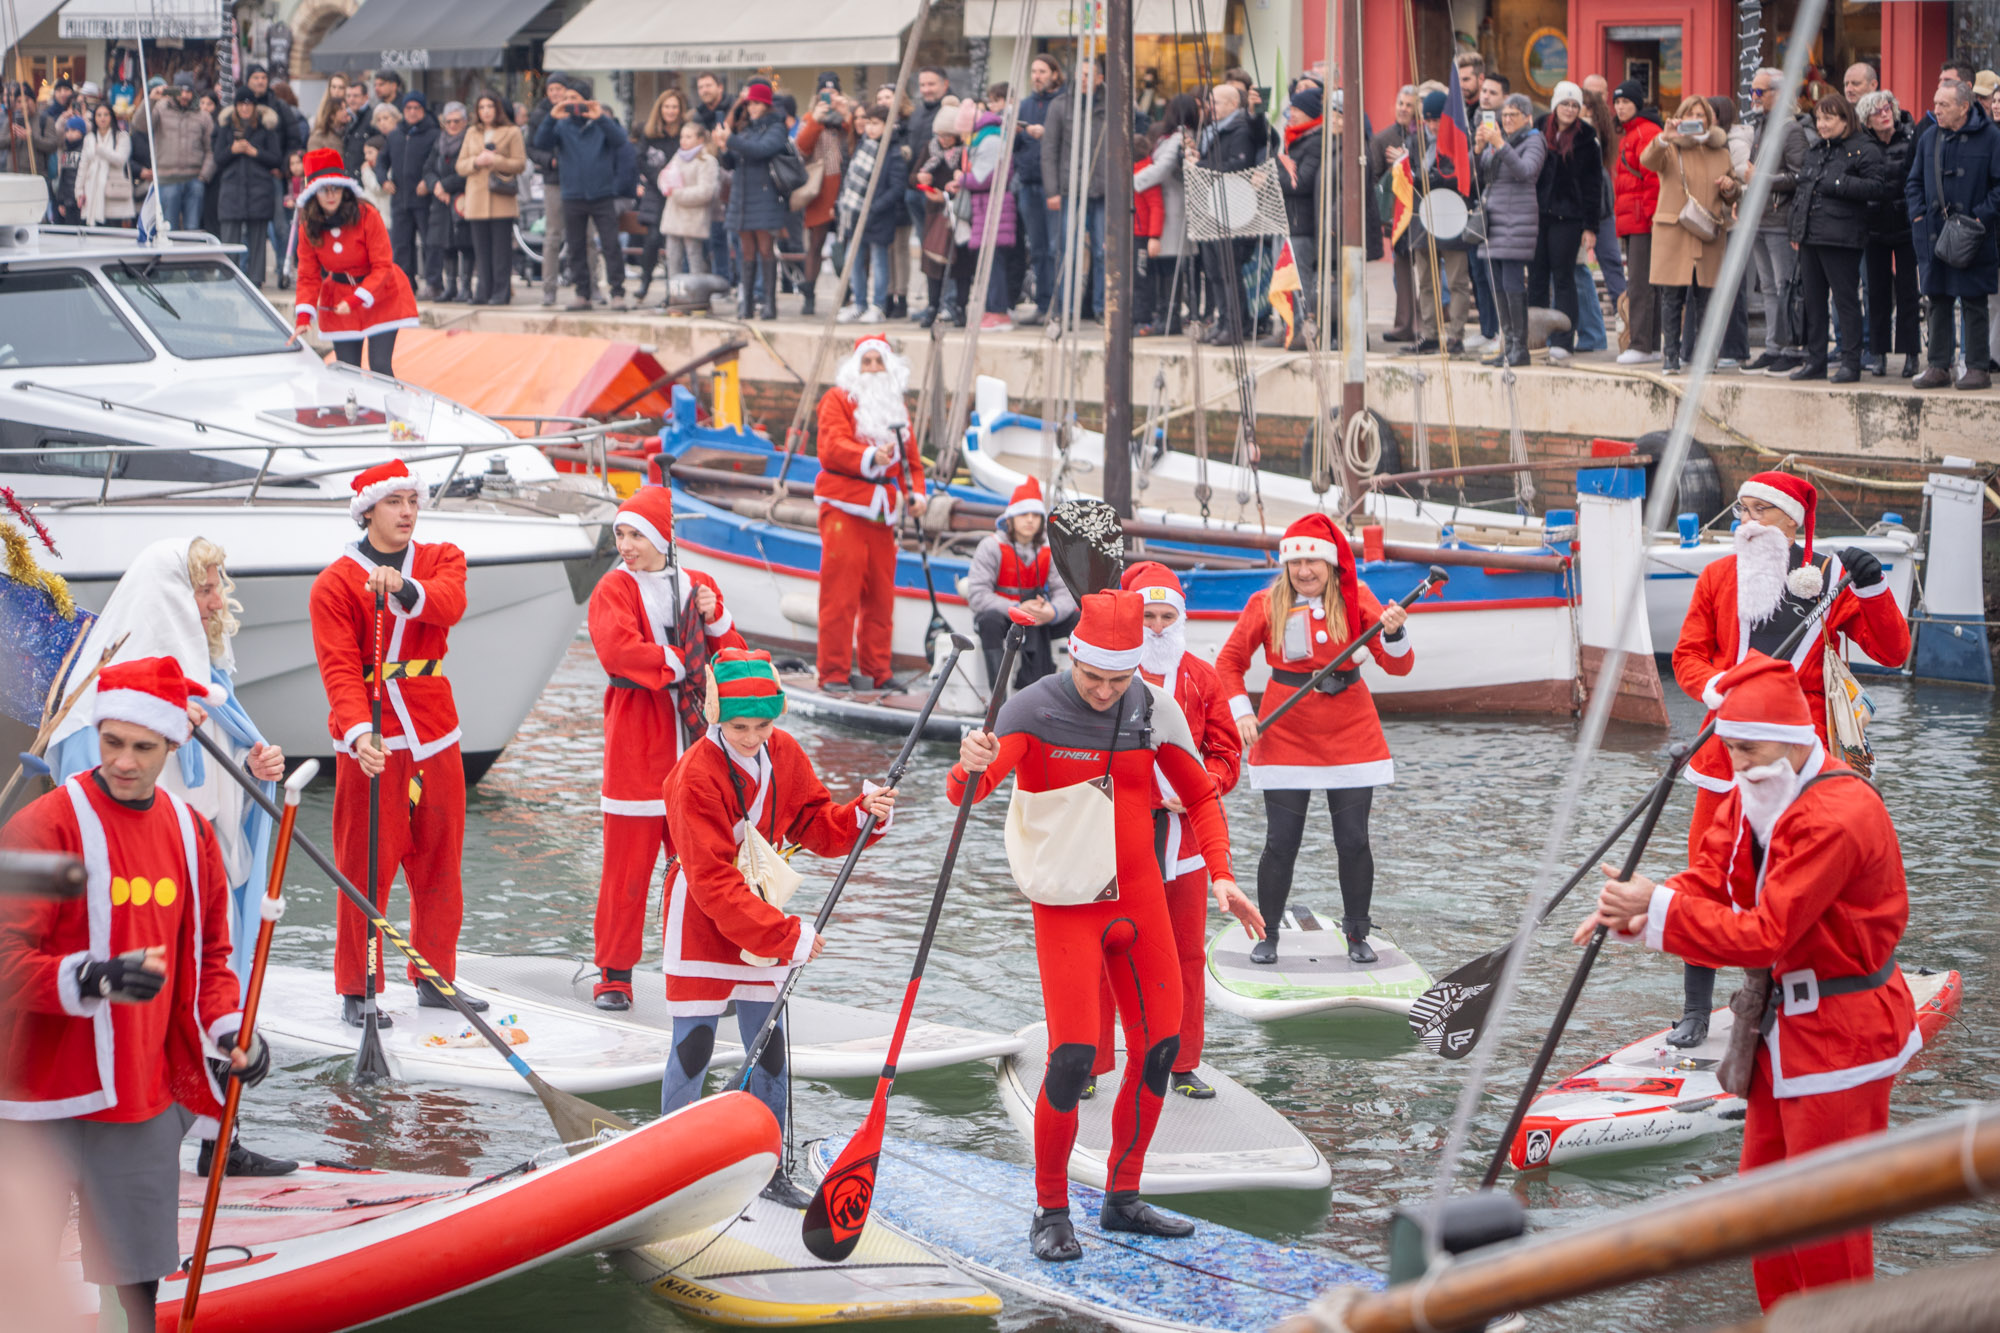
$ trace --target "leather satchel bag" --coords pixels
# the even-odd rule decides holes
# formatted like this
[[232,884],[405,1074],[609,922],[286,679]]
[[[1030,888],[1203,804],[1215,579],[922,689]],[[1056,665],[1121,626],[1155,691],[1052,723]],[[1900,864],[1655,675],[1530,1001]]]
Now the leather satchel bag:
[[1943,215],[1933,245],[1934,256],[1939,262],[1956,269],[1968,269],[1977,262],[1984,248],[1987,228],[1979,219],[1967,213],[1956,211],[1941,198],[1944,173],[1942,165],[1942,148],[1943,130],[1940,126],[1933,135],[1933,177],[1938,194],[1934,198],[1934,207]]
[[1676,154],[1685,201],[1675,221],[1679,226],[1705,244],[1714,242],[1720,235],[1722,229],[1720,221],[1715,214],[1697,200],[1688,189],[1683,152],[1677,148]]
[[1732,994],[1728,1007],[1732,1017],[1732,1026],[1726,1051],[1714,1070],[1723,1091],[1746,1098],[1754,1069],[1757,1049],[1761,1043],[1763,1018],[1771,1001],[1772,977],[1769,968],[1747,969],[1745,985]]

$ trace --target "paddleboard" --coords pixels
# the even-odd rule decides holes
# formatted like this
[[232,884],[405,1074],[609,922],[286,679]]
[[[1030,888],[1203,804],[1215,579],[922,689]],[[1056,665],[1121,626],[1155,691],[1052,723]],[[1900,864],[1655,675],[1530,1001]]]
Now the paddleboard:
[[624,1251],[615,1256],[621,1267],[670,1304],[706,1320],[731,1326],[778,1327],[899,1319],[998,1315],[1002,1302],[985,1286],[935,1254],[871,1219],[852,1254],[841,1264],[826,1263],[809,1254],[801,1239],[803,1214],[759,1197],[730,1221],[671,1240]]
[[[907,736],[928,695],[929,681],[919,675],[908,690],[891,689],[878,691],[868,688],[838,694],[819,691],[813,672],[785,673],[782,679],[788,712],[878,734]],[[928,741],[956,744],[967,731],[983,726],[983,715],[953,713],[939,706],[926,721],[921,738]]]
[[[459,977],[483,994],[502,997],[505,1004],[534,1007],[614,1032],[637,1034],[646,1039],[670,1044],[672,1021],[665,998],[664,978],[656,967],[637,969],[634,979],[634,1006],[621,1013],[598,1010],[591,997],[598,971],[588,960],[556,955],[484,955],[459,953]],[[795,995],[788,1000],[791,1058],[795,1074],[813,1079],[874,1078],[882,1069],[897,1015]],[[898,1073],[917,1072],[1017,1053],[1023,1048],[1022,1038],[913,1019],[899,1060]],[[720,1065],[740,1064],[743,1054],[733,1019],[720,1025],[713,1063]]]
[[[1205,1062],[1196,1070],[1216,1091],[1215,1099],[1196,1101],[1169,1091],[1147,1153],[1140,1189],[1149,1195],[1247,1189],[1326,1189],[1331,1183],[1330,1166],[1316,1147],[1285,1118],[1248,1089]],[[1115,1071],[1098,1077],[1096,1096],[1078,1103],[1079,1132],[1068,1166],[1069,1179],[1101,1189],[1106,1185],[1112,1141],[1112,1114],[1128,1063],[1121,1042]],[[1045,1073],[1046,1025],[1037,1023],[1020,1031],[1026,1050],[999,1062],[1001,1101],[1017,1130],[1032,1144],[1034,1109]]]
[[1337,921],[1322,918],[1308,906],[1290,906],[1277,937],[1278,962],[1267,965],[1250,962],[1251,941],[1240,923],[1231,923],[1213,938],[1209,950],[1206,988],[1209,999],[1224,1011],[1265,1022],[1339,1009],[1372,1009],[1404,1016],[1433,981],[1423,967],[1377,930],[1367,937],[1378,958],[1374,964],[1358,965],[1347,959],[1345,938]]
[[[1517,1170],[1535,1169],[1615,1154],[1683,1143],[1742,1123],[1747,1109],[1745,1100],[1723,1091],[1713,1072],[1727,1050],[1734,1017],[1726,1007],[1714,1011],[1707,1040],[1698,1047],[1682,1049],[1665,1045],[1666,1027],[1586,1066],[1535,1098],[1510,1148],[1510,1161]],[[1904,977],[1916,1003],[1918,1026],[1926,1045],[1933,1041],[1960,1006],[1962,987],[1959,972],[1904,969]]]
[[[1156,1330],[1260,1331],[1299,1311],[1328,1288],[1347,1284],[1380,1291],[1384,1278],[1322,1249],[1283,1245],[1199,1219],[1193,1237],[1176,1240],[1101,1231],[1095,1221],[1103,1198],[1096,1188],[1071,1185],[1072,1219],[1084,1253],[1077,1262],[1047,1263],[1034,1258],[1027,1241],[1036,1192],[1032,1169],[926,1143],[892,1139],[880,1153],[871,1219],[947,1257],[979,1278],[1035,1299],[1134,1328]],[[844,1145],[843,1139],[813,1143],[806,1157],[815,1175],[824,1176]]]

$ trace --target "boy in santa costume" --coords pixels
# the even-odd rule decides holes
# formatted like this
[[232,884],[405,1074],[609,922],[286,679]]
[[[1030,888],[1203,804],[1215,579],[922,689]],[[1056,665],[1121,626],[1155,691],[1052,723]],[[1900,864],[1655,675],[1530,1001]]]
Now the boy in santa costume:
[[671,489],[648,483],[621,505],[613,529],[621,562],[602,577],[589,599],[588,624],[593,648],[610,679],[604,695],[604,763],[599,805],[603,813],[603,860],[595,921],[596,1005],[603,1010],[622,1011],[632,1007],[632,970],[641,956],[646,908],[654,870],[663,849],[671,857],[662,787],[683,750],[705,732],[702,708],[708,656],[721,649],[746,647],[711,577],[670,563],[672,519]]
[[[786,701],[769,654],[725,647],[711,658],[705,705],[709,726],[670,773],[664,789],[669,839],[677,857],[666,899],[663,960],[674,1047],[662,1080],[663,1115],[700,1097],[720,1016],[732,1001],[746,1051],[767,1019],[785,975],[818,955],[824,942],[803,918],[785,913],[753,887],[740,863],[753,828],[761,839],[759,855],[793,844],[822,857],[843,856],[853,848],[867,813],[879,817],[870,844],[888,831],[897,793],[866,782],[861,797],[835,805],[797,741],[776,725]],[[747,1085],[783,1127],[786,1118],[785,1035],[781,1019]],[[802,1211],[810,1201],[779,1167],[763,1197]]]
[[[337,752],[333,826],[336,865],[357,885],[367,881],[370,778],[380,776],[379,881],[367,889],[378,907],[385,906],[399,866],[411,896],[410,942],[447,981],[453,979],[463,908],[461,876],[466,795],[459,723],[445,666],[449,630],[466,611],[465,556],[453,544],[412,541],[424,490],[397,459],[356,475],[349,514],[364,531],[314,582],[309,601],[316,658],[330,707],[329,728]],[[336,909],[335,983],[347,1022],[361,1027],[368,965],[365,918],[344,901]],[[371,732],[371,698],[377,658],[383,661],[383,734],[379,747]],[[408,973],[423,1007],[449,1008],[452,1004],[410,966]],[[487,1003],[465,995],[463,1002],[482,1010]]]
[[[1853,581],[1789,658],[1821,735],[1826,735],[1824,652],[1838,634],[1886,667],[1900,666],[1912,646],[1908,623],[1893,597],[1879,559],[1856,546],[1819,558],[1813,551],[1817,490],[1808,480],[1783,473],[1764,471],[1743,482],[1734,511],[1733,553],[1709,564],[1698,577],[1673,656],[1674,674],[1683,691],[1715,708],[1711,687],[1721,674],[1756,652],[1772,653],[1814,608],[1823,592],[1847,572]],[[1691,758],[1684,775],[1698,788],[1688,838],[1689,856],[1694,855],[1735,781],[1721,738],[1713,738]],[[1694,1047],[1706,1039],[1713,1002],[1714,970],[1690,965],[1685,976],[1683,1017],[1665,1041],[1678,1047]]]
[[1277,963],[1276,936],[1287,902],[1313,790],[1325,789],[1337,857],[1348,957],[1362,966],[1377,961],[1369,942],[1374,866],[1368,830],[1373,788],[1394,782],[1393,761],[1358,663],[1333,674],[1265,736],[1244,684],[1255,654],[1262,651],[1272,671],[1260,705],[1265,717],[1380,620],[1385,631],[1368,646],[1377,664],[1391,675],[1407,675],[1415,664],[1402,606],[1382,607],[1371,590],[1359,580],[1351,545],[1326,514],[1310,514],[1291,524],[1280,539],[1281,572],[1271,587],[1251,596],[1215,663],[1242,738],[1252,787],[1264,794],[1268,838],[1258,868],[1258,900],[1267,934],[1249,954],[1254,963]]
[[[1736,778],[1684,871],[1657,885],[1642,877],[1620,882],[1609,867],[1597,910],[1578,928],[1576,943],[1584,943],[1598,925],[1704,967],[1770,968],[1773,986],[1749,1087],[1741,1168],[1747,1170],[1887,1128],[1891,1083],[1922,1045],[1911,996],[1893,958],[1909,912],[1898,837],[1882,800],[1867,781],[1826,753],[1821,725],[1792,665],[1754,651],[1711,683],[1720,700],[1715,731]],[[1752,1264],[1757,1294],[1764,1310],[1797,1290],[1873,1278],[1872,1232],[1867,1228],[1761,1256]]]
[[0,1118],[38,1123],[44,1156],[78,1200],[84,1280],[116,1287],[129,1328],[151,1330],[159,1279],[179,1268],[179,1142],[193,1115],[220,1115],[222,1095],[211,1060],[254,1086],[269,1072],[270,1056],[261,1036],[237,1051],[239,987],[229,964],[228,884],[219,842],[211,825],[157,780],[202,713],[189,707],[190,695],[206,696],[209,688],[185,678],[174,657],[150,657],[108,667],[100,673],[94,701],[100,763],[28,805],[0,831],[0,845],[10,850],[66,853],[83,861],[87,883],[82,897],[63,901],[25,896],[0,897]]
[[993,732],[969,731],[947,782],[951,803],[984,799],[1013,773],[1019,793],[1051,792],[1110,777],[1115,836],[1115,896],[1073,905],[1031,904],[1049,1047],[1046,1071],[1035,1108],[1034,1148],[1038,1205],[1029,1233],[1034,1254],[1045,1261],[1077,1260],[1082,1252],[1070,1221],[1067,1168],[1078,1130],[1077,1106],[1098,1056],[1100,979],[1109,975],[1130,1058],[1112,1112],[1112,1167],[1098,1222],[1106,1229],[1168,1237],[1190,1236],[1193,1224],[1164,1216],[1138,1199],[1144,1159],[1179,1052],[1183,989],[1154,836],[1162,784],[1180,802],[1221,904],[1255,933],[1257,921],[1233,881],[1228,834],[1216,788],[1173,693],[1137,678],[1143,650],[1144,601],[1138,593],[1120,590],[1085,595],[1070,642],[1071,670],[1041,679],[1005,701]]
[[972,557],[965,592],[981,642],[989,683],[999,672],[1004,639],[1015,622],[1011,615],[1017,607],[1033,621],[1018,650],[1019,664],[1011,687],[1020,688],[1055,671],[1054,641],[1067,636],[1076,624],[1076,599],[1053,567],[1045,530],[1047,511],[1039,481],[1029,476],[1015,491],[996,523],[996,534],[981,539]]
[[822,546],[819,587],[817,669],[821,689],[837,693],[852,689],[851,670],[856,659],[865,679],[879,690],[891,682],[897,536],[906,491],[911,511],[921,516],[926,506],[924,472],[914,444],[905,402],[908,366],[879,334],[863,335],[819,403],[817,446],[820,469],[814,488]]
[[362,187],[348,175],[340,151],[330,148],[308,150],[303,159],[307,192],[296,216],[297,278],[294,340],[317,319],[322,339],[331,343],[340,362],[359,367],[365,341],[370,371],[383,376],[393,375],[393,351],[398,330],[420,324],[417,302],[404,271],[394,263],[390,235],[379,212],[363,196]]

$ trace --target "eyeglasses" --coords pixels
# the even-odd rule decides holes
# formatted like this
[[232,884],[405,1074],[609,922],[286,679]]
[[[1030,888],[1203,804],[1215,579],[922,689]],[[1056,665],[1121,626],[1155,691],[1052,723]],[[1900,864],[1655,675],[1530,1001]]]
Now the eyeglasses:
[[1731,512],[1738,521],[1763,521],[1767,516],[1782,513],[1776,507],[1759,501],[1749,500],[1740,500],[1732,506]]

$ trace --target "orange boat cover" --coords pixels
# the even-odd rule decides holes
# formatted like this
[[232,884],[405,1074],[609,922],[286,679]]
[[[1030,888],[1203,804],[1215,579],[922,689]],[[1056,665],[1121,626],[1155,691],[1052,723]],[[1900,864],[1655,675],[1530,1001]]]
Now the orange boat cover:
[[[412,328],[400,331],[395,351],[396,377],[488,415],[536,415],[579,417],[620,409],[620,416],[664,416],[671,410],[666,390],[652,392],[626,407],[620,405],[667,372],[651,352],[634,343],[574,336]],[[533,421],[503,422],[521,437],[537,433]]]

